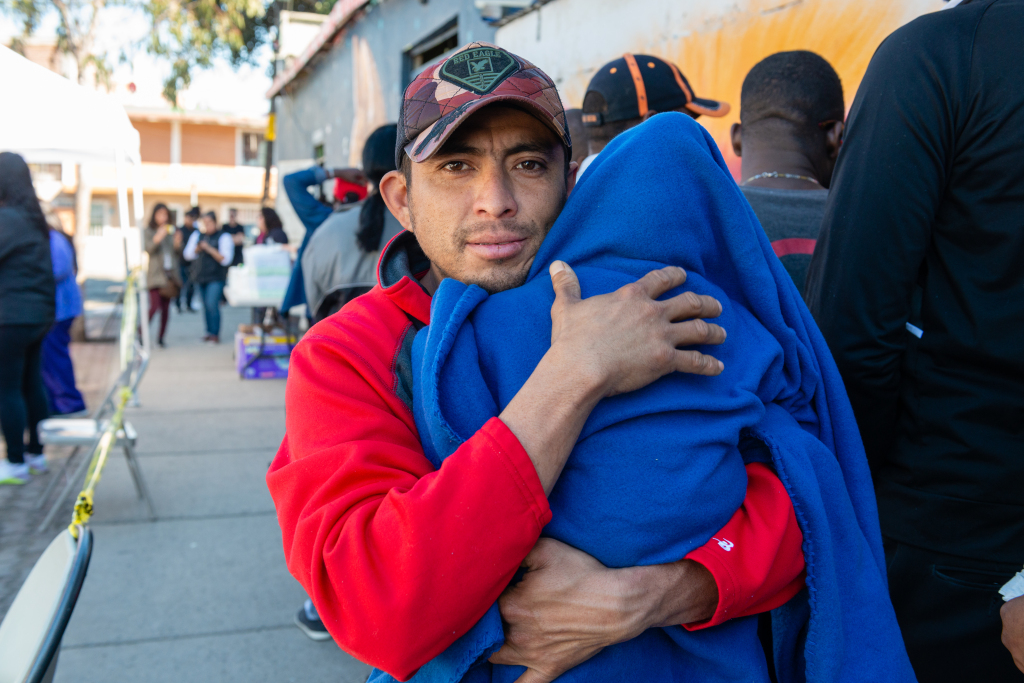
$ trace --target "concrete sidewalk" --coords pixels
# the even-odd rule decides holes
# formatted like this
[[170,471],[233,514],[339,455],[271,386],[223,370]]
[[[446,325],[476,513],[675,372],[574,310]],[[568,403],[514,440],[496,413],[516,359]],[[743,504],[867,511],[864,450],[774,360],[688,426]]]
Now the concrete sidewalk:
[[127,416],[138,432],[138,455],[154,501],[159,521],[147,522],[143,504],[137,500],[123,456],[114,453],[98,486],[93,521],[95,544],[90,570],[61,649],[56,681],[154,682],[205,681],[219,682],[296,681],[362,682],[370,669],[347,655],[331,642],[311,642],[291,622],[306,595],[285,568],[280,532],[263,477],[284,434],[284,380],[240,380],[235,372],[230,341],[239,322],[248,322],[249,310],[224,307],[221,345],[201,344],[202,314],[172,314],[167,335],[168,349],[154,348],[152,361],[139,392],[142,407],[129,409]]

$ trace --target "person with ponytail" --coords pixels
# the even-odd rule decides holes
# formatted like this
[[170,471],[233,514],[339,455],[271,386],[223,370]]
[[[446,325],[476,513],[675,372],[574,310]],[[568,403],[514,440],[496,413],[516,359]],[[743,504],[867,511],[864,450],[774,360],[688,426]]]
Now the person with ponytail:
[[[38,423],[47,416],[48,406],[41,373],[41,349],[44,338],[54,322],[56,291],[51,259],[49,229],[35,192],[28,166],[20,155],[0,152],[0,424],[6,443],[6,459],[0,461],[0,484],[24,484],[32,473],[43,473],[48,469],[38,435]],[[23,442],[27,427],[29,438],[28,446]]]
[[389,124],[377,129],[369,136],[363,148],[362,169],[372,187],[365,200],[333,214],[325,220],[311,237],[301,257],[304,288],[312,319],[317,322],[337,311],[349,301],[371,289],[377,282],[376,267],[380,251],[393,237],[402,231],[402,227],[386,206],[379,192],[378,185],[383,176],[395,169],[394,151],[397,135],[397,125]]

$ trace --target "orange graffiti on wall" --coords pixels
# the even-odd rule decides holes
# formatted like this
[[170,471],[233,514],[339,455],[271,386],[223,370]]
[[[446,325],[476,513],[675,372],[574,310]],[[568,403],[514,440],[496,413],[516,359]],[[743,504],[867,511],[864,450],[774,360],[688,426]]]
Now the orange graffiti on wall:
[[[941,9],[944,3],[938,0],[926,5],[889,0],[749,0],[738,3],[732,12],[709,19],[702,30],[695,30],[673,42],[667,54],[658,55],[675,61],[690,80],[698,96],[724,100],[732,105],[732,113],[720,119],[702,117],[700,121],[714,137],[735,177],[739,175],[739,159],[733,154],[729,137],[730,126],[739,120],[741,87],[744,78],[751,68],[764,57],[780,51],[802,49],[814,51],[830,62],[841,77],[848,111],[871,58],[878,46],[891,32],[925,12]],[[581,94],[567,98],[578,106],[583,99]],[[638,46],[636,52],[646,51]]]

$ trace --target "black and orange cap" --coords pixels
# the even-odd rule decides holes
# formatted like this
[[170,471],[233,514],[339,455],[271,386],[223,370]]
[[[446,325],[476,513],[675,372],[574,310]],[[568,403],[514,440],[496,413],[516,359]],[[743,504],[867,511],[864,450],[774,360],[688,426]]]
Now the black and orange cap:
[[704,115],[721,118],[730,112],[730,105],[724,102],[696,97],[688,81],[675,64],[654,56],[627,53],[600,68],[588,85],[587,94],[594,92],[601,94],[604,101],[603,111],[591,111],[585,96],[583,111],[583,122],[585,126],[597,126],[612,122],[642,117],[650,111],[664,112],[684,108],[696,116]]

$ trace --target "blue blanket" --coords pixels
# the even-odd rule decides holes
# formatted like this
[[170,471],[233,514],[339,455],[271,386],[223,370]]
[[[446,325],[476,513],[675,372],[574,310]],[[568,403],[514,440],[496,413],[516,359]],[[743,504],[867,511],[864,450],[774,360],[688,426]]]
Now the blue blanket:
[[[569,262],[579,276],[584,297],[610,292],[662,265],[679,265],[689,273],[684,289],[717,297],[725,308],[719,321],[729,334],[723,346],[703,349],[724,361],[726,371],[714,378],[674,373],[641,390],[603,400],[591,415],[551,496],[552,518],[544,533],[585,551],[612,568],[676,561],[717,533],[743,501],[746,485],[745,462],[770,461],[791,496],[804,539],[808,587],[772,614],[776,667],[780,681],[914,681],[888,595],[882,547],[871,480],[854,418],[833,360],[805,305],[731,177],[712,138],[687,115],[662,114],[615,139],[592,164],[542,245],[524,286],[494,295],[450,279],[443,281],[432,300],[431,325],[420,331],[414,343],[414,412],[426,453],[437,467],[517,393],[549,346],[553,292],[546,268],[555,258]],[[678,627],[652,629],[628,642],[613,646],[560,677],[558,681],[768,681],[754,616],[693,633]],[[480,606],[481,621],[412,679],[428,683],[514,682],[523,668],[491,665],[486,660],[504,641],[497,605]],[[390,679],[376,671],[371,681]]]

